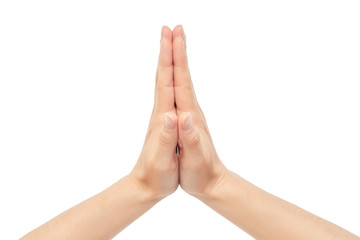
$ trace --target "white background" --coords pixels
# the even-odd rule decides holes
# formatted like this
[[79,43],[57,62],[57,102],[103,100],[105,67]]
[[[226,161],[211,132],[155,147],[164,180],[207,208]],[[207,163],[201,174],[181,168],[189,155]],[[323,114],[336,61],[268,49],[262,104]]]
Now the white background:
[[[197,97],[206,117],[218,154],[227,167],[251,182],[268,191],[360,235],[360,176],[359,172],[360,144],[360,1],[220,1],[141,1],[8,1],[0,0],[0,239],[16,239],[63,211],[101,191],[129,172],[140,154],[153,104],[154,80],[158,54],[161,25],[183,24],[187,36],[189,61]],[[253,239],[196,199],[179,190],[161,202],[119,234],[117,239]]]

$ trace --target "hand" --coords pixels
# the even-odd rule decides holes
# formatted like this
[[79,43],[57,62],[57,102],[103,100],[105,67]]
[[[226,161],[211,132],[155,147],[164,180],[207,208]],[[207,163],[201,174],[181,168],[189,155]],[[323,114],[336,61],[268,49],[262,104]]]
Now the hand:
[[156,76],[155,100],[152,114],[142,151],[138,160],[134,168],[130,174],[137,186],[139,186],[143,192],[150,194],[150,197],[154,199],[160,199],[172,193],[177,189],[179,180],[178,167],[178,158],[176,154],[176,149],[178,137],[177,128],[177,117],[174,104],[173,72],[172,37],[172,30],[164,25],[161,32],[161,36],[160,51]]
[[203,113],[197,101],[190,74],[186,50],[186,38],[182,26],[181,25],[174,27],[173,34],[173,49],[174,71],[175,100],[178,119],[178,126],[179,138],[178,142],[180,149],[179,163],[180,165],[180,186],[188,193],[195,196],[199,196],[209,194],[221,181],[227,172],[225,167],[220,160],[217,154],[211,138],[207,124]]

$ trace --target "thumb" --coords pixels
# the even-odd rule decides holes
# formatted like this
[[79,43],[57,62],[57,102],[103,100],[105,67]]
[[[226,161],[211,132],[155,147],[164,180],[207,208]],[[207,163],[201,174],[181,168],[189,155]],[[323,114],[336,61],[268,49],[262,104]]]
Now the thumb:
[[166,112],[164,118],[163,123],[160,131],[159,140],[162,146],[162,152],[165,154],[170,154],[175,153],[176,149],[177,141],[178,137],[177,130],[177,116],[175,113],[171,112]]
[[179,136],[181,143],[182,151],[187,154],[197,154],[200,150],[201,152],[200,143],[200,136],[199,132],[197,128],[193,123],[192,116],[190,112],[183,112],[179,117]]

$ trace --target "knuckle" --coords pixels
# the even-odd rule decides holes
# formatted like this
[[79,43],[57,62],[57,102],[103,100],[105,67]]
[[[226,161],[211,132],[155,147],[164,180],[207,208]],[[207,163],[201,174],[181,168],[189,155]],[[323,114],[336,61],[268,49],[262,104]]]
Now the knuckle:
[[162,130],[159,134],[159,143],[164,146],[166,146],[170,144],[171,140],[169,136],[163,131]]
[[180,84],[182,85],[178,84],[175,86],[178,88],[182,88],[189,91],[192,91],[192,86],[189,82],[185,81],[187,82]]
[[196,147],[194,146],[198,146],[200,143],[200,138],[199,134],[197,134],[193,136],[190,138],[190,145]]

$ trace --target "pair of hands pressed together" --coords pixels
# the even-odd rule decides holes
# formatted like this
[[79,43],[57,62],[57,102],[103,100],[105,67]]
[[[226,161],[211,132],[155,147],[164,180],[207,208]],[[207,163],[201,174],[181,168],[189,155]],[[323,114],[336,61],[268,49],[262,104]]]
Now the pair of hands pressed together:
[[[172,30],[166,26],[162,27],[160,51],[156,76],[155,102],[143,148],[138,160],[130,173],[103,191],[71,208],[39,227],[24,236],[21,240],[43,240],[47,239],[64,240],[74,239],[79,240],[96,240],[111,239],[158,202],[175,191],[179,184],[188,193],[196,197],[240,228],[247,232],[256,239],[273,240],[334,240],[339,239],[360,240],[360,238],[340,227],[308,212],[257,187],[226,168],[220,160],[215,150],[204,115],[197,101],[191,79],[186,52],[186,39],[182,26],[178,25]],[[175,152],[179,145],[179,155]]]
[[[156,199],[160,199],[174,192],[179,184],[188,193],[195,196],[208,194],[226,173],[226,169],[219,159],[212,142],[205,118],[196,98],[189,69],[186,48],[186,38],[182,25],[177,25],[172,32],[168,26],[163,26],[161,33],[160,51],[156,76],[155,102],[145,142],[139,159],[130,175],[142,189]],[[180,151],[179,156],[175,153],[178,144]]]

